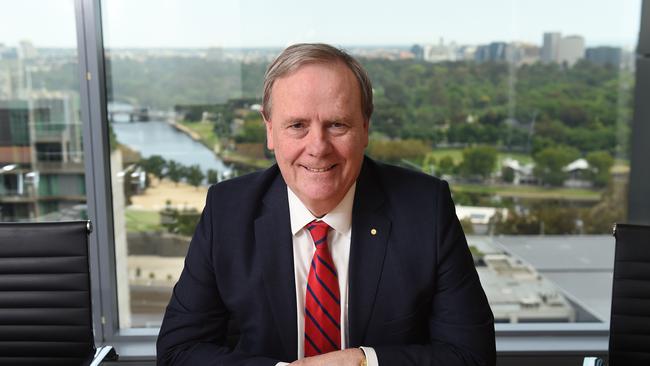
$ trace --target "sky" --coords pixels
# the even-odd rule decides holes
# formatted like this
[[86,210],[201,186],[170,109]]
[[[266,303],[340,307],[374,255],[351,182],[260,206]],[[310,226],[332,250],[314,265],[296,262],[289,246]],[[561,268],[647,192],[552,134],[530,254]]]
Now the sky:
[[[459,44],[483,44],[495,41],[522,41],[541,45],[543,32],[555,31],[567,35],[583,35],[588,46],[607,45],[623,46],[632,49],[637,45],[641,0],[401,0],[319,0],[103,0],[102,5],[102,22],[106,48],[195,48],[218,47],[283,47],[296,42],[326,42],[341,46],[436,44],[442,39],[447,43],[454,41]],[[0,42],[13,47],[21,40],[30,40],[38,47],[76,47],[74,0],[0,0]]]

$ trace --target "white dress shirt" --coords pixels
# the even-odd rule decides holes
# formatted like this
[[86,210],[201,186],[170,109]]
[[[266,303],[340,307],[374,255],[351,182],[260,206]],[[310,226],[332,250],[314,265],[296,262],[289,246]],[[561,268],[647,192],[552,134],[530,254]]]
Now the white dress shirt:
[[[340,315],[342,349],[346,349],[349,336],[348,315],[348,275],[352,227],[351,229],[353,201],[356,188],[356,182],[349,190],[343,199],[335,208],[320,219],[329,225],[331,229],[328,233],[328,245],[338,276],[341,304]],[[311,260],[315,252],[315,246],[312,238],[305,226],[312,221],[316,219],[295,194],[287,187],[293,245],[294,271],[296,288],[298,348],[298,359],[304,358],[304,325],[306,288]],[[377,355],[372,347],[360,347],[366,356],[368,366],[378,366]],[[285,363],[279,363],[275,366],[288,365]]]

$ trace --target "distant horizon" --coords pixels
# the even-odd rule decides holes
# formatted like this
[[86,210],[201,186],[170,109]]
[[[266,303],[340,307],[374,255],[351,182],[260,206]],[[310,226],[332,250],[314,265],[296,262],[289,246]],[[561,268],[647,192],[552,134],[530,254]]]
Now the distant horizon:
[[[136,50],[140,51],[149,50],[174,50],[185,51],[218,49],[229,50],[280,50],[286,48],[287,45],[262,45],[258,46],[207,46],[201,47],[179,46],[146,46],[104,47],[106,51],[115,50]],[[408,50],[415,45],[437,45],[437,42],[424,43],[420,42],[412,42],[414,43],[392,44],[344,44],[330,43],[332,45],[346,49],[355,48],[380,49],[384,48],[403,49]],[[509,41],[496,40],[488,42],[474,43],[444,42],[444,46],[448,46],[453,43],[457,46],[481,46],[488,45],[492,43],[519,43],[532,45],[542,47],[544,44],[517,40]],[[585,48],[606,47],[610,47],[621,48],[625,50],[634,51],[635,45],[631,47],[623,44],[598,42],[589,44],[585,39]],[[19,42],[28,41],[37,49],[50,50],[76,50],[77,46],[58,46],[38,45],[29,40],[22,40]],[[0,41],[0,46],[7,48],[19,48],[20,44],[8,44]],[[581,35],[573,34],[569,36],[579,36]]]
[[[587,47],[607,45],[631,49],[636,47],[638,40],[642,0],[555,0],[533,1],[511,0],[456,0],[452,4],[438,1],[400,0],[399,5],[393,0],[352,1],[344,0],[304,4],[294,0],[224,0],[216,2],[211,0],[137,0],[103,0],[101,10],[104,45],[107,49],[130,48],[199,48],[222,47],[226,49],[283,48],[292,43],[318,41],[346,47],[392,45],[408,47],[413,44],[436,44],[442,36],[446,43],[452,41],[462,45],[481,45],[496,41],[510,42],[515,41],[541,45],[544,32],[561,32],[564,36],[581,34]],[[31,39],[35,45],[51,48],[75,48],[77,37],[74,1],[29,0],[0,6],[0,43],[16,45],[21,39]]]

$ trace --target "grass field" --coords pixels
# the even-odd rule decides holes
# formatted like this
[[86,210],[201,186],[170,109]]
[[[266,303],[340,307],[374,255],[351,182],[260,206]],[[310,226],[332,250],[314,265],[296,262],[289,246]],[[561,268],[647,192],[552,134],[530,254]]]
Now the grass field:
[[214,125],[211,123],[182,121],[178,123],[186,127],[200,136],[202,142],[213,150],[217,146],[220,144],[218,136],[214,132]]
[[127,209],[125,213],[127,230],[129,232],[136,232],[155,231],[163,229],[160,223],[160,214],[156,211],[141,210]]
[[[453,160],[455,164],[459,164],[462,160],[462,148],[448,148],[444,149],[434,149],[430,154],[438,161],[442,158],[446,156],[450,156]],[[531,156],[526,154],[521,153],[499,152],[497,166],[500,170],[500,162],[508,157],[512,159],[518,160],[520,163],[525,164],[531,163],[533,161]]]
[[470,184],[451,184],[452,191],[493,195],[504,197],[539,199],[554,199],[565,200],[588,201],[599,201],[601,197],[601,192],[597,190],[570,188],[550,188],[535,186],[522,186]]

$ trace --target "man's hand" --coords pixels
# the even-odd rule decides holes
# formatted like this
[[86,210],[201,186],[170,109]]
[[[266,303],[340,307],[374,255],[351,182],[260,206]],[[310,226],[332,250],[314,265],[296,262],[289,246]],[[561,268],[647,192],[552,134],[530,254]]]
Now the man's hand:
[[361,361],[365,359],[365,355],[361,349],[357,348],[351,348],[345,350],[337,351],[298,360],[290,364],[290,366],[360,366]]

